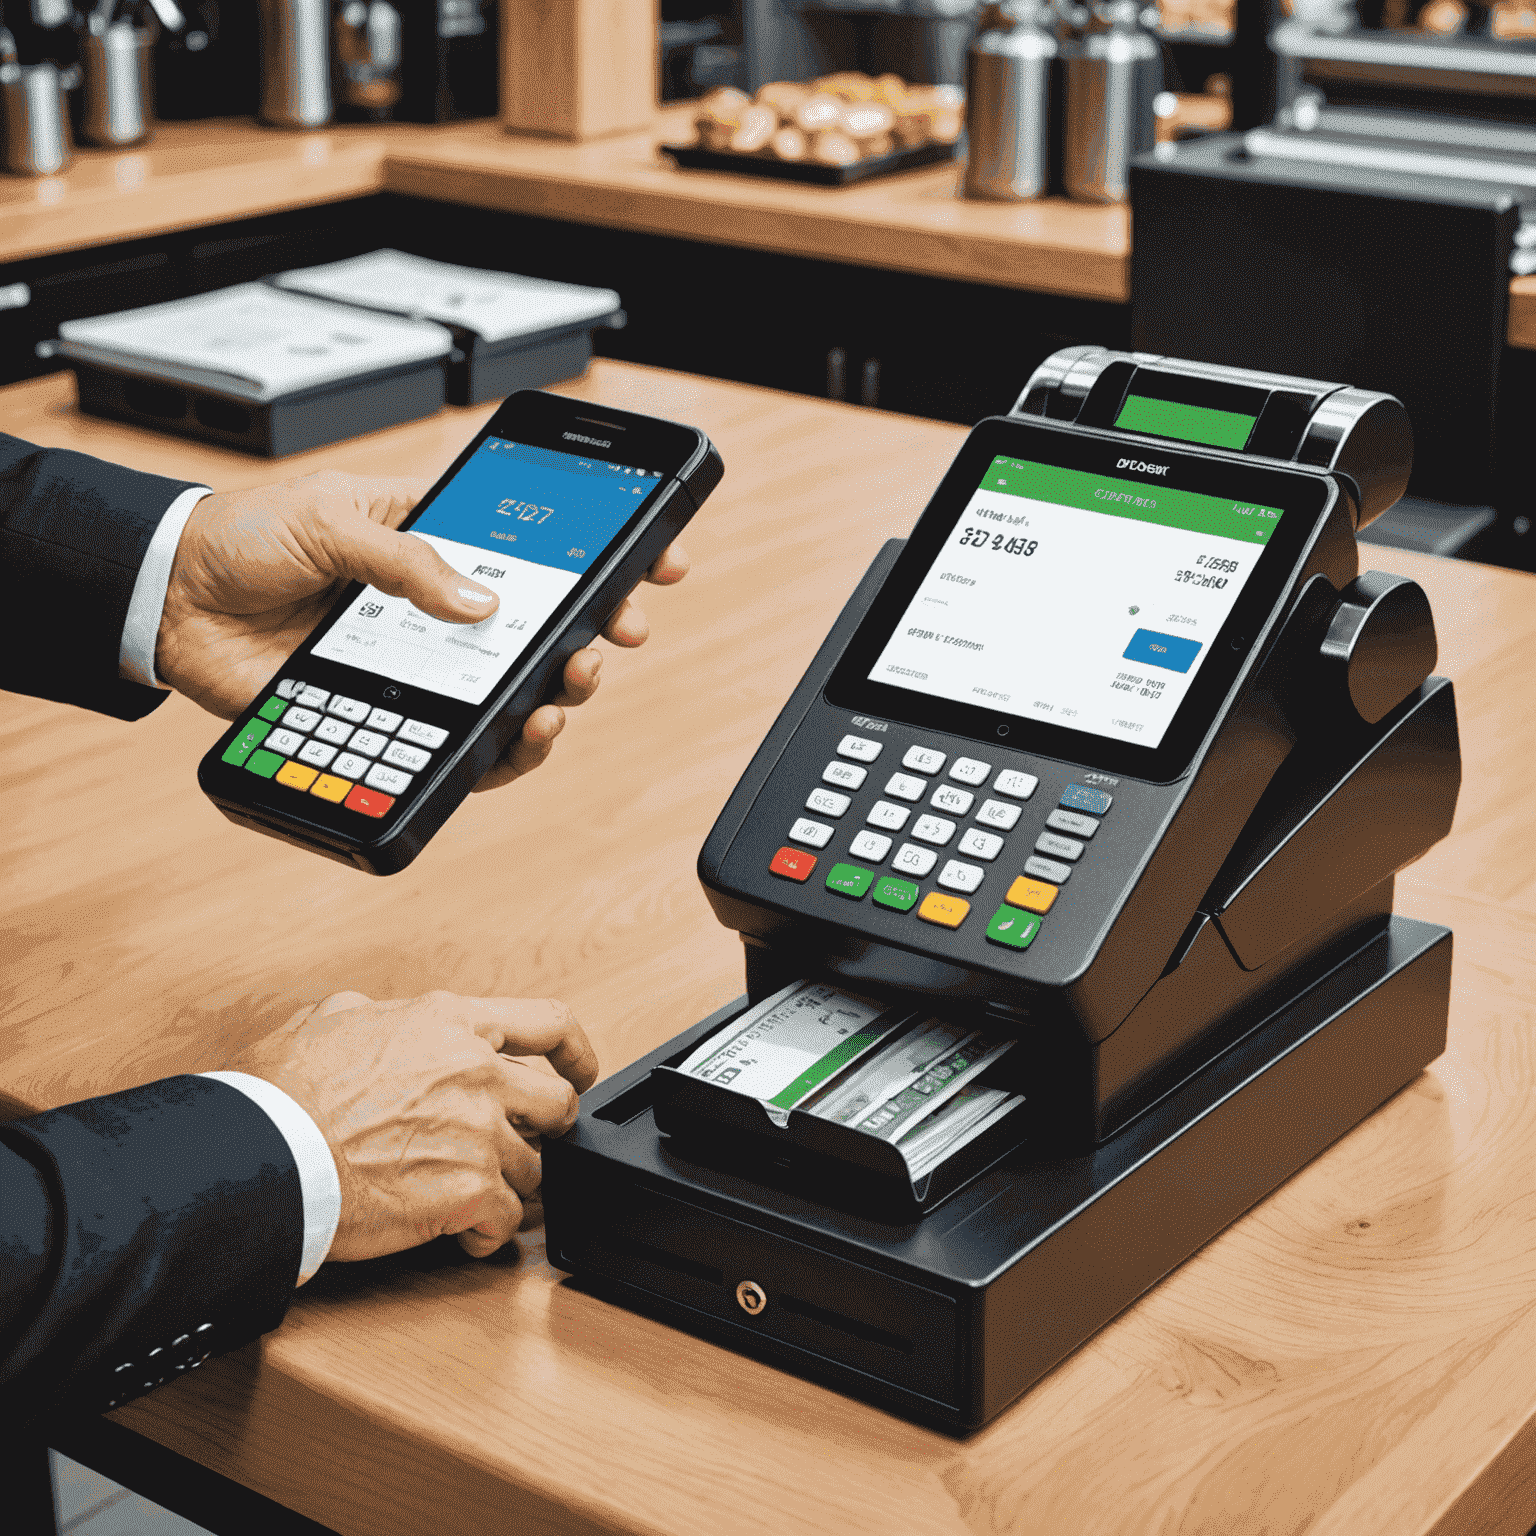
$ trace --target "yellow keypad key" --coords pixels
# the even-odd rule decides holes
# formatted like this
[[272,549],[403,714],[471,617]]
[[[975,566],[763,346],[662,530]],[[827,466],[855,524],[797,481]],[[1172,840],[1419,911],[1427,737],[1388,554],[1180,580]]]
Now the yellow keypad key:
[[321,774],[311,787],[310,793],[325,800],[338,803],[342,801],[353,786],[353,782],[333,775]]
[[925,921],[953,929],[961,924],[970,910],[970,903],[962,899],[933,890],[924,899],[918,909],[918,916]]
[[290,760],[275,774],[276,782],[301,791],[309,789],[318,774],[318,769]]
[[1059,894],[1060,887],[1024,876],[1019,876],[1013,882],[1004,898],[1007,904],[1042,915],[1048,912]]

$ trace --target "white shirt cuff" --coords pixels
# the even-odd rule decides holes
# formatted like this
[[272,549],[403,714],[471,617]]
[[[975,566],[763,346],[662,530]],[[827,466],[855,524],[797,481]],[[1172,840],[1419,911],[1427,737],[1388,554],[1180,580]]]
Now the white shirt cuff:
[[149,544],[135,582],[120,643],[119,677],[153,687],[163,687],[155,673],[156,644],[174,559],[184,527],[197,503],[212,492],[207,487],[191,487],[171,502]]
[[330,1148],[309,1114],[279,1087],[259,1077],[235,1071],[214,1071],[197,1074],[224,1083],[244,1093],[268,1114],[287,1143],[297,1165],[301,1188],[304,1226],[303,1248],[296,1285],[302,1285],[317,1271],[326,1258],[339,1222],[341,1199],[339,1179]]

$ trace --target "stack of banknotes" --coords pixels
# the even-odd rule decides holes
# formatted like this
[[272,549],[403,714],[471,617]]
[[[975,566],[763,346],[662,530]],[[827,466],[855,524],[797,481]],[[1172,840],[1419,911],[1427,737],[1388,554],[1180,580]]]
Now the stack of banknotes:
[[913,1180],[920,1179],[1024,1101],[1022,1095],[980,1084],[981,1077],[1015,1043],[908,1007],[898,1008],[824,983],[796,982],[745,1012],[696,1048],[678,1069],[688,1075],[761,1100],[776,1123],[786,1124],[791,1108],[813,1114],[890,1142],[902,1153]]

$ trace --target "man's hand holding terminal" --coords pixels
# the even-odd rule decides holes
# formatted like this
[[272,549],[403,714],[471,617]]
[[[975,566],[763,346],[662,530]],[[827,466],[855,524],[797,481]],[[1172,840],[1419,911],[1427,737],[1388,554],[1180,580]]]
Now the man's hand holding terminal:
[[[430,482],[321,473],[255,489],[209,495],[196,506],[182,535],[173,565],[156,648],[156,671],[165,682],[215,714],[233,719],[310,633],[348,580],[369,583],[390,595],[405,597],[424,613],[450,623],[476,623],[496,610],[496,594],[452,569],[427,542],[396,530]],[[596,691],[602,654],[587,647],[567,662],[561,697],[530,714],[520,737],[479,785],[482,789],[504,784],[542,764],[565,723],[564,708],[584,703]],[[643,611],[630,598],[603,629],[604,638],[625,648],[644,644],[650,629]],[[671,585],[688,573],[688,559],[675,545],[660,556],[646,576],[654,584]]]

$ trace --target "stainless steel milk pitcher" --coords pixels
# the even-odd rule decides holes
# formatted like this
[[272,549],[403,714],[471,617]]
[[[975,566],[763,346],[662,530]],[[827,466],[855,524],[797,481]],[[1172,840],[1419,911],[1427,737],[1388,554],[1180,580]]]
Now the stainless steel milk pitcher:
[[964,182],[966,197],[1004,201],[1021,201],[1039,197],[1048,190],[1050,179],[1051,87],[1053,64],[1058,52],[1055,14],[1046,0],[1006,0],[987,15],[968,53],[967,110],[968,157]]
[[113,18],[112,7],[104,2],[90,15],[79,40],[82,77],[79,134],[83,142],[102,147],[125,147],[142,142],[152,135],[154,120],[151,56],[156,33],[126,17]]
[[1127,201],[1131,158],[1155,146],[1154,100],[1163,86],[1161,45],[1142,21],[1142,0],[1097,0],[1092,7],[1094,29],[1063,47],[1062,189],[1074,199],[1103,204]]
[[279,127],[314,128],[330,123],[333,113],[330,64],[331,0],[259,0],[261,55],[259,116],[263,122]]

